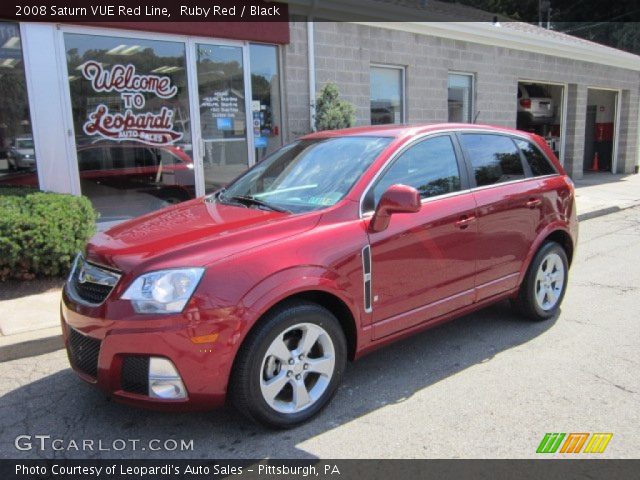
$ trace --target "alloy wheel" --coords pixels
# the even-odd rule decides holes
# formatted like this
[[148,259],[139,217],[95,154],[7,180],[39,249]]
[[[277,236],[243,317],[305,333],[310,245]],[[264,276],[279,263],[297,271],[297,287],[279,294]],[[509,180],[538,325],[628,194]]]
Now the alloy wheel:
[[262,396],[269,406],[280,413],[297,413],[310,407],[319,399],[328,388],[335,370],[335,348],[330,336],[321,326],[311,323],[301,323],[289,327],[275,338],[268,348],[263,359],[260,371],[260,385]]
[[556,253],[549,253],[542,261],[539,266],[536,276],[535,283],[535,298],[538,305],[541,309],[547,311],[553,309],[556,305],[562,293],[565,280],[565,268],[561,257]]

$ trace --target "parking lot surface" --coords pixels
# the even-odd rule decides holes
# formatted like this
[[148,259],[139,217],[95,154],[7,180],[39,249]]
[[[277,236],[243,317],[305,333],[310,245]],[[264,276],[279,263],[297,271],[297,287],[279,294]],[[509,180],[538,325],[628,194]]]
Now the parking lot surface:
[[[289,431],[270,431],[254,425],[230,409],[194,414],[172,414],[144,411],[113,403],[78,379],[70,370],[64,350],[0,364],[0,457],[5,458],[179,458],[487,458],[536,457],[536,449],[546,432],[609,432],[614,434],[602,458],[631,458],[640,455],[640,288],[640,207],[582,222],[578,249],[560,316],[544,323],[531,323],[516,316],[506,303],[469,315],[376,352],[349,366],[342,386],[330,406],[310,423]],[[36,435],[48,435],[43,451]],[[82,449],[83,440],[93,440],[93,449]],[[53,439],[61,439],[56,445],[64,450],[54,450],[50,444]],[[27,435],[17,442],[26,450],[16,449],[16,436]],[[165,445],[172,451],[151,450]],[[182,440],[188,449],[179,448]]]

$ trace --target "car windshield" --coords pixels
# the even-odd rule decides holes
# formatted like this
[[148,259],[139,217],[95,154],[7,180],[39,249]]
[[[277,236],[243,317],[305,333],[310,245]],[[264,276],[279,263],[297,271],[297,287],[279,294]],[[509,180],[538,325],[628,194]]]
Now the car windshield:
[[333,205],[342,199],[385,147],[390,143],[391,137],[352,136],[297,141],[282,148],[263,160],[235,181],[218,195],[217,200],[224,203],[241,203],[245,205],[301,213],[323,208]]
[[34,143],[32,139],[18,139],[16,142],[16,148],[21,149],[33,149],[34,147]]
[[535,85],[528,85],[527,84],[526,89],[530,98],[544,98],[548,97],[548,96],[543,88],[539,86]]

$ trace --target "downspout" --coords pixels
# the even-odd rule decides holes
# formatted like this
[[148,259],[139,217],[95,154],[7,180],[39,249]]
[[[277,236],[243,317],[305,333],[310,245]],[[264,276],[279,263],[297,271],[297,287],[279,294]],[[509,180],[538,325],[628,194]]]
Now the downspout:
[[316,97],[316,82],[315,59],[314,34],[314,27],[313,16],[312,14],[307,17],[307,33],[308,55],[308,66],[309,88],[309,113],[310,127],[311,131],[315,131]]

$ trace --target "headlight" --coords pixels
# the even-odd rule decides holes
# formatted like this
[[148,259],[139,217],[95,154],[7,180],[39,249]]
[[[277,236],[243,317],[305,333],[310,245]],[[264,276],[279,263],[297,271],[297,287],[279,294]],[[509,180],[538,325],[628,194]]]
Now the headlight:
[[181,312],[192,295],[204,272],[204,268],[188,268],[184,269],[175,269],[156,271],[141,275],[132,283],[121,298],[131,300],[133,307],[137,313],[177,313]]

